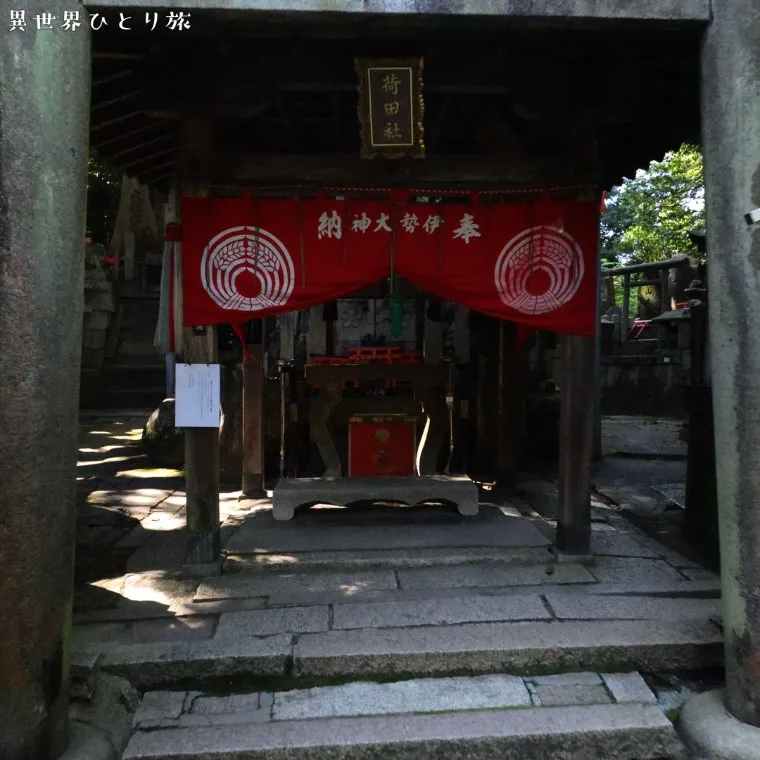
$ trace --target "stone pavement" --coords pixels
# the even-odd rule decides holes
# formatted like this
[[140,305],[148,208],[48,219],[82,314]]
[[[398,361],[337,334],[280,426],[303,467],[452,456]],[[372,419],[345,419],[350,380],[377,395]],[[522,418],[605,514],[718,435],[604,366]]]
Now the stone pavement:
[[[636,753],[637,757],[662,757],[679,746],[672,727],[657,708],[658,698],[638,672],[605,674],[585,672],[540,677],[494,676],[412,679],[387,683],[355,682],[343,685],[279,692],[260,692],[220,697],[198,692],[179,691],[147,692],[134,719],[136,733],[125,753],[125,759],[152,757],[197,757],[211,749],[219,749],[219,738],[208,736],[218,731],[221,736],[256,728],[247,738],[250,748],[287,743],[287,749],[311,744],[312,749],[336,750],[336,735],[315,743],[313,733],[328,724],[337,735],[358,723],[347,719],[366,718],[360,743],[381,746],[396,738],[409,742],[434,714],[446,720],[435,740],[447,740],[455,746],[475,737],[458,735],[456,723],[466,713],[471,721],[479,718],[481,732],[494,728],[483,724],[496,717],[506,726],[517,717],[517,725],[532,717],[534,726],[544,732],[543,741],[565,720],[576,720],[573,733],[586,732],[584,752],[599,751],[611,737],[591,736],[587,725],[592,718],[608,717],[603,726],[618,745],[612,750],[617,753],[626,734],[636,733],[649,744],[648,754]],[[504,748],[520,744],[518,731],[501,733]],[[200,744],[189,751],[178,749],[176,744],[189,744],[189,731]],[[570,725],[557,732],[567,744]],[[395,725],[404,733],[379,734]],[[236,737],[238,742],[245,741],[245,735]],[[615,711],[604,717],[605,710]]]
[[647,416],[634,416],[616,415],[604,417],[602,427],[602,450],[604,456],[617,456],[662,459],[685,459],[687,452],[687,444],[678,437],[683,427],[683,420],[674,418]]
[[[546,756],[578,740],[578,759],[593,746],[601,757],[670,757],[674,735],[670,721],[686,694],[712,687],[722,660],[718,578],[695,561],[657,542],[621,516],[622,508],[594,498],[592,556],[577,558],[558,557],[551,548],[556,485],[536,478],[520,495],[483,491],[480,515],[469,522],[450,511],[384,507],[354,510],[317,509],[284,526],[271,520],[271,500],[239,501],[237,492],[222,493],[224,574],[195,580],[182,575],[184,493],[180,473],[151,470],[134,445],[143,421],[100,419],[84,427],[81,467],[80,541],[87,564],[78,570],[74,642],[75,661],[111,675],[124,677],[145,693],[128,758],[277,757],[287,748],[302,747],[296,757],[360,757],[356,743],[389,757],[430,757],[420,749],[434,736],[446,737],[450,753],[494,747],[520,754],[530,747]],[[395,756],[384,743],[403,727],[411,744]],[[637,747],[626,756],[614,748]],[[335,742],[351,749],[338,755]]]

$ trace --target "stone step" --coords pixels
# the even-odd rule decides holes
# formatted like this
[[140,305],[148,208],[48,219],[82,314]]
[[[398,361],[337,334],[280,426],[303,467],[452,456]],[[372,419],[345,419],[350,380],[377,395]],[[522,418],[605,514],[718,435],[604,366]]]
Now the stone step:
[[[225,760],[257,758],[298,758],[313,760],[340,758],[396,758],[406,760],[430,758],[503,758],[560,756],[568,760],[596,757],[635,760],[658,760],[675,756],[682,748],[674,729],[656,703],[656,698],[637,673],[619,674],[606,684],[597,674],[586,673],[573,684],[563,675],[558,682],[539,683],[502,675],[473,678],[424,679],[382,684],[364,683],[314,689],[307,692],[249,693],[214,698],[202,693],[156,692],[146,694],[135,718],[136,730],[123,756],[124,760]],[[543,692],[555,706],[540,706]]]
[[[264,678],[281,684],[300,685],[365,678],[443,675],[477,675],[494,672],[515,674],[575,670],[638,670],[649,672],[662,670],[707,668],[723,664],[722,638],[717,624],[699,617],[675,620],[595,620],[591,622],[541,620],[530,622],[478,623],[330,630],[330,612],[327,607],[308,607],[223,614],[215,638],[128,645],[80,643],[76,650],[83,654],[100,653],[99,665],[108,673],[124,676],[139,688],[149,689],[189,680],[197,684],[222,683]],[[298,613],[287,628],[315,633],[263,635],[282,622],[261,613]],[[549,614],[527,608],[514,614],[517,619]],[[354,625],[347,619],[337,624]]]
[[224,573],[246,575],[261,572],[279,572],[292,569],[295,556],[299,570],[305,571],[398,568],[422,568],[481,563],[491,563],[501,565],[538,565],[545,569],[550,568],[548,575],[556,564],[579,564],[578,556],[552,554],[545,548],[514,548],[462,547],[444,548],[419,548],[411,552],[406,549],[366,550],[358,551],[322,551],[287,553],[278,552],[251,554],[240,554],[228,552],[223,563]]

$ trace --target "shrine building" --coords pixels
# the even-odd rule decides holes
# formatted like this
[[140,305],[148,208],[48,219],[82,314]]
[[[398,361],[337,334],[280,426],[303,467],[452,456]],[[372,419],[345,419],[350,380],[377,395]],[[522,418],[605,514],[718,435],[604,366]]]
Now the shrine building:
[[[10,21],[0,55],[0,407],[0,587],[6,631],[0,639],[0,658],[18,669],[0,682],[0,721],[11,733],[0,741],[0,757],[30,760],[57,758],[65,747],[82,307],[83,250],[88,151],[162,195],[165,246],[160,337],[177,387],[195,370],[220,363],[219,332],[234,333],[243,383],[227,410],[243,417],[242,492],[254,498],[273,485],[273,519],[289,521],[310,504],[379,499],[438,503],[467,519],[478,512],[478,485],[510,483],[526,458],[546,454],[558,462],[557,552],[588,555],[591,537],[591,463],[598,445],[599,221],[603,192],[686,140],[701,141],[705,151],[713,376],[730,714],[745,723],[760,726],[760,682],[752,665],[760,627],[753,591],[758,563],[759,435],[760,318],[755,306],[760,232],[750,213],[760,205],[760,10],[754,0],[573,0],[563,2],[360,0],[185,0],[184,4],[120,0],[75,4],[30,0]],[[219,429],[206,421],[185,424],[189,564],[204,566],[219,561]]]

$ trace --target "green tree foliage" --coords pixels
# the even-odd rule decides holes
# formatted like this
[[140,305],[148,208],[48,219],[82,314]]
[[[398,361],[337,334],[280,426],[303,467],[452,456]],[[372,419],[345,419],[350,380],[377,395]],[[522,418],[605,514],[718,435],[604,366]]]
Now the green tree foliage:
[[627,179],[608,194],[606,209],[601,222],[602,259],[610,265],[658,261],[683,253],[696,254],[688,234],[690,230],[704,227],[704,189],[702,153],[696,145],[684,144],[678,150],[667,153],[662,161],[653,161],[647,169],[639,170],[635,178]]
[[93,153],[89,158],[88,169],[87,202],[87,230],[94,243],[108,246],[113,231],[119,204],[121,188],[121,175],[103,164]]

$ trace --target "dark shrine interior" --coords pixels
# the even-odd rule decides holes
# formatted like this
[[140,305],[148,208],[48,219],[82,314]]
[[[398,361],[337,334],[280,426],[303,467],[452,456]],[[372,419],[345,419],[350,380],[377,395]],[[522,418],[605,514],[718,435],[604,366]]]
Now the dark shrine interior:
[[[635,27],[622,23],[593,29],[492,19],[478,22],[367,18],[351,22],[330,14],[314,14],[319,20],[297,23],[287,17],[256,14],[193,12],[189,31],[145,28],[145,11],[131,9],[132,32],[118,30],[118,12],[105,11],[110,26],[93,33],[91,146],[106,162],[155,187],[167,187],[172,177],[225,186],[401,185],[412,179],[439,185],[528,185],[584,180],[606,189],[685,141],[699,138],[699,30]],[[425,144],[428,158],[421,162],[360,162],[355,57],[400,56],[423,57]]]
[[[162,192],[175,182],[207,188],[212,195],[238,194],[243,186],[264,197],[304,197],[321,189],[410,188],[472,190],[502,188],[508,191],[584,186],[596,195],[688,140],[699,140],[699,78],[700,29],[610,22],[594,27],[509,19],[469,20],[367,17],[353,20],[327,13],[313,14],[307,22],[287,15],[192,11],[190,30],[145,29],[145,10],[130,9],[132,32],[118,30],[118,13],[104,10],[109,26],[93,34],[91,146],[102,161]],[[360,156],[359,94],[355,58],[423,57],[425,159],[363,160]],[[474,419],[459,433],[454,465],[466,472],[476,454],[485,470],[495,470],[493,415],[479,411],[481,431],[475,434],[477,398],[494,398],[499,391],[517,404],[524,393],[516,372],[497,376],[499,330],[488,318],[470,326],[472,354],[457,383],[456,397],[471,404]],[[556,450],[557,397],[552,392],[527,408],[532,430],[548,434],[526,443],[537,451]],[[295,448],[286,467],[291,475],[317,470],[307,425],[294,432]],[[347,389],[342,418],[332,417],[339,432],[352,408],[363,411],[382,402]],[[424,322],[424,295],[400,281],[398,294],[419,302],[418,334]],[[348,296],[352,299],[387,299],[388,282]],[[553,351],[554,335],[542,335],[542,351]],[[272,469],[277,467],[276,441],[267,447]],[[266,328],[276,341],[276,320],[270,318]],[[267,429],[280,430],[276,415],[267,421]],[[333,330],[327,326],[328,354]],[[442,449],[439,467],[448,454]]]

